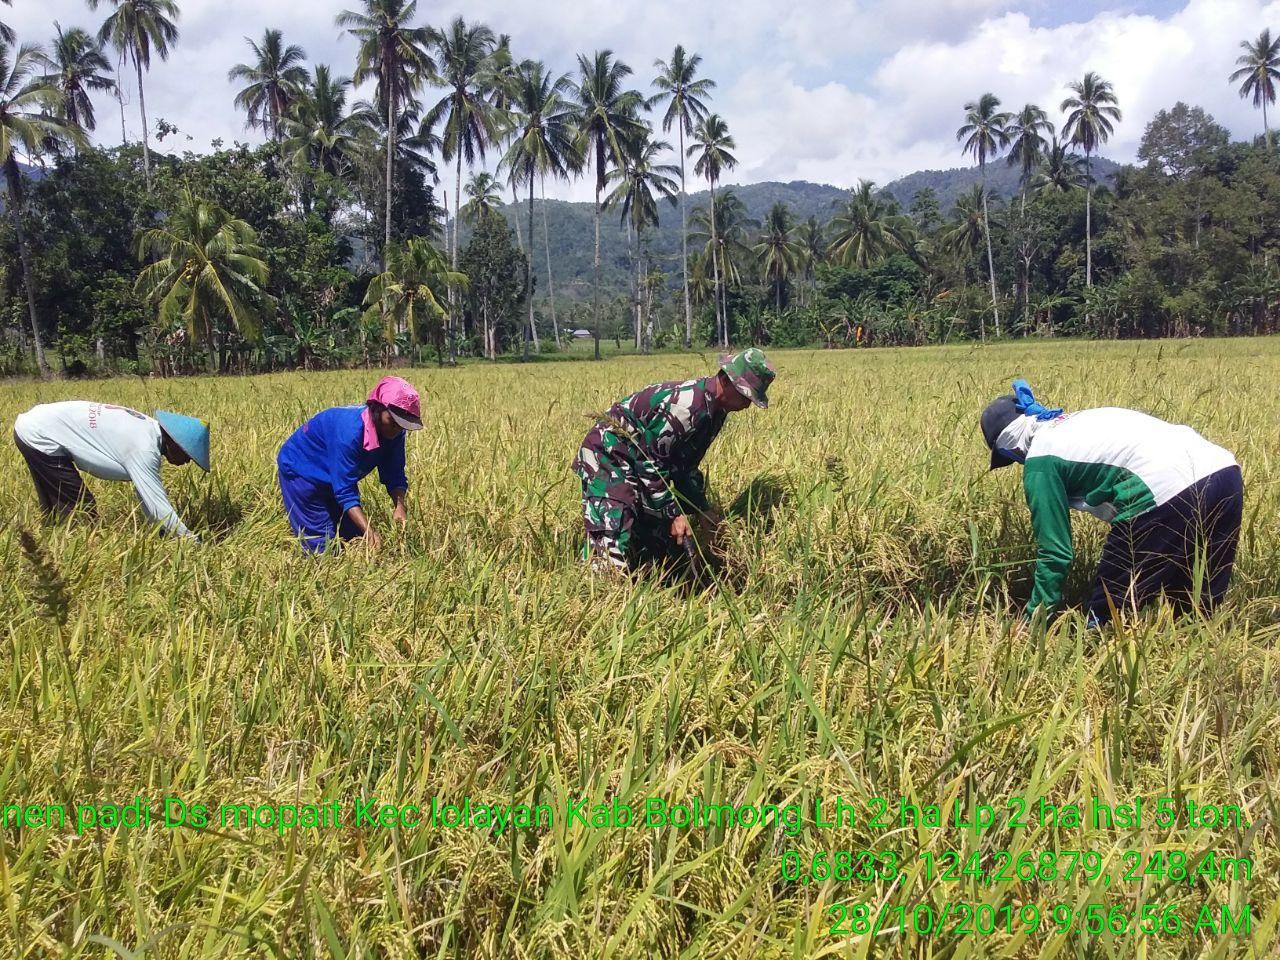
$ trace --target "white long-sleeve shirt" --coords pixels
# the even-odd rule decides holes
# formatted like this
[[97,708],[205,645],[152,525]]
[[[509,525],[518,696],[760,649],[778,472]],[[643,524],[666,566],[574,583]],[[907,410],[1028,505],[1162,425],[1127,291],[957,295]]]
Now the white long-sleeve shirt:
[[161,427],[155,419],[126,407],[89,401],[65,401],[35,406],[15,419],[14,428],[16,436],[33,449],[54,457],[70,457],[78,468],[98,478],[132,483],[146,515],[154,523],[162,524],[165,530],[179,536],[194,538],[194,534],[183,524],[170,502],[161,478]]

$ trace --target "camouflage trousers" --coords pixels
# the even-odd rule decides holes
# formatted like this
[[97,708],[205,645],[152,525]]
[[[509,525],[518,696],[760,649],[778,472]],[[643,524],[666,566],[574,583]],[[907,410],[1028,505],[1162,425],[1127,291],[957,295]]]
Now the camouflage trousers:
[[583,518],[586,537],[584,559],[590,560],[594,570],[611,568],[626,570],[637,562],[653,562],[680,555],[669,533],[670,521],[644,510],[636,478],[626,464],[613,459],[598,448],[589,445],[581,448],[572,466],[582,483]]

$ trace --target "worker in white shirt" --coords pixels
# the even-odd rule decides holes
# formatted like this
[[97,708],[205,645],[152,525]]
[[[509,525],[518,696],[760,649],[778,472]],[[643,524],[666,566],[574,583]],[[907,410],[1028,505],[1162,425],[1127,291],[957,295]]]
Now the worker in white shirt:
[[43,512],[64,518],[80,505],[92,515],[95,511],[94,497],[81,480],[80,470],[101,479],[132,482],[147,518],[170,534],[197,539],[178,516],[170,502],[161,478],[161,457],[178,466],[194,460],[207,472],[209,468],[209,428],[202,420],[166,411],[157,411],[154,418],[124,406],[86,401],[68,401],[37,405],[14,420],[14,439],[30,470]]

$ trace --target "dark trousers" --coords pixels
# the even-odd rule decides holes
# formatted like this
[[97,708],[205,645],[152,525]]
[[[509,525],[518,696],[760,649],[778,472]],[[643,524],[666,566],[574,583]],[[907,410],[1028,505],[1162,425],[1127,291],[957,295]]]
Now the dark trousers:
[[46,454],[27,445],[14,433],[14,441],[26,462],[34,482],[42,510],[47,514],[65,517],[78,507],[82,506],[91,514],[95,513],[96,505],[93,495],[85,486],[79,472],[70,457],[57,457]]
[[1133,519],[1113,525],[1105,544],[1087,611],[1101,623],[1111,619],[1111,604],[1117,609],[1137,608],[1163,594],[1179,609],[1185,611],[1198,601],[1199,608],[1208,613],[1222,600],[1232,575],[1243,511],[1243,486],[1240,468],[1233,465],[1204,478],[1163,505]]

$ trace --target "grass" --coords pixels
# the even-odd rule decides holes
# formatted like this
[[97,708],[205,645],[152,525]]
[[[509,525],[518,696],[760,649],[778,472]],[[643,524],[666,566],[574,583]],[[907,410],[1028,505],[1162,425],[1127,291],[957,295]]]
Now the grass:
[[[214,474],[165,467],[179,512],[213,541],[201,548],[151,537],[140,528],[128,485],[95,482],[101,522],[44,526],[23,463],[10,442],[0,444],[0,556],[11,586],[0,594],[0,803],[129,803],[138,798],[159,817],[165,796],[207,806],[327,801],[530,803],[673,801],[798,804],[844,797],[865,813],[872,797],[945,805],[1124,802],[1138,796],[1241,806],[1249,827],[1010,827],[1004,815],[989,832],[859,823],[839,830],[589,828],[559,820],[551,831],[352,827],[286,831],[210,828],[0,828],[0,952],[23,957],[1268,957],[1279,939],[1280,637],[1280,341],[1256,340],[777,353],[772,409],[735,415],[705,461],[713,499],[730,511],[728,583],[693,596],[651,578],[623,586],[589,576],[574,558],[581,539],[577,485],[567,468],[594,410],[649,381],[700,373],[715,357],[622,358],[603,363],[408,371],[423,393],[426,429],[408,439],[412,527],[375,559],[358,549],[315,563],[292,547],[274,479],[274,452],[291,429],[320,407],[359,401],[376,375],[366,372],[2,386],[0,426],[37,401],[81,397],[196,413],[212,421]],[[1016,468],[988,476],[976,419],[980,407],[1019,374],[1063,406],[1129,405],[1188,424],[1237,453],[1247,482],[1245,527],[1230,601],[1212,619],[1179,621],[1157,608],[1104,636],[1087,633],[1074,614],[1039,632],[1020,624],[1033,550]],[[943,908],[946,903],[1080,906],[1090,899],[1130,911],[1171,904],[1194,920],[1202,904],[1251,905],[1252,933],[1054,935],[1054,924],[982,936],[830,933],[833,903]],[[1252,859],[1252,878],[1164,882],[926,879],[920,853],[1094,851],[1119,875],[1125,851],[1210,851]],[[786,883],[779,872],[784,851],[894,851],[903,870],[893,881]],[[1084,594],[1106,527],[1084,517],[1070,592]],[[365,488],[374,523],[389,527],[389,505],[370,477]]]

